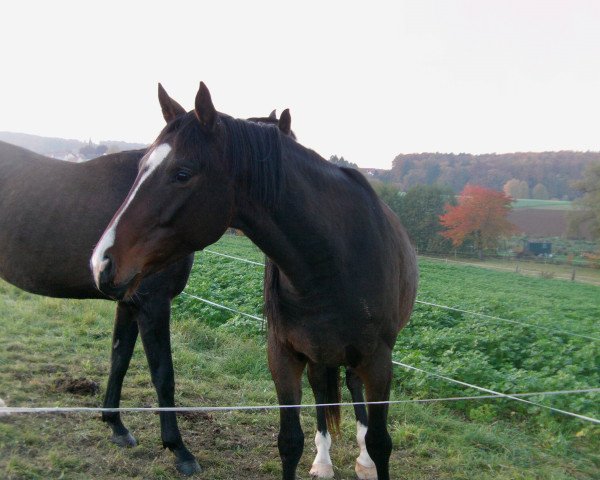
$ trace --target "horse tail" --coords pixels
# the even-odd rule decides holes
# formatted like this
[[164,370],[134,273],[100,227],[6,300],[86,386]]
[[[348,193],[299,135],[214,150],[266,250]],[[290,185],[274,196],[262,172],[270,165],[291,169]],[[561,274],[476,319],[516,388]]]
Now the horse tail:
[[[326,367],[326,403],[333,404],[339,404],[341,400],[341,390],[340,371],[339,367]],[[338,436],[340,432],[340,405],[331,405],[326,407],[325,408],[325,414],[328,431],[330,432],[332,436]]]

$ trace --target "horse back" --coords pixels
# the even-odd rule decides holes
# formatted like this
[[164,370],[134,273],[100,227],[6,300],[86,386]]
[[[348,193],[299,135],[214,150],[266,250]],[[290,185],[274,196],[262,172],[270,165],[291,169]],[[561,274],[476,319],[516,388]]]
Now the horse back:
[[0,143],[0,276],[17,286],[30,292],[59,297],[90,298],[104,297],[95,288],[89,268],[89,258],[96,242],[125,197],[137,174],[137,165],[144,151],[128,152],[106,156],[80,164],[76,164],[48,158],[5,143]]

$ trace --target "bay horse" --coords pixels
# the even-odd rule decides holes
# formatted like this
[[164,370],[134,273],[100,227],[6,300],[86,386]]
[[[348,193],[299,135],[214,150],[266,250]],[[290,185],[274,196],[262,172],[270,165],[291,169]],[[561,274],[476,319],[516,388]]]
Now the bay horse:
[[[4,142],[0,142],[0,277],[19,288],[35,294],[61,298],[88,299],[113,299],[97,289],[89,268],[89,257],[105,228],[126,197],[138,173],[139,162],[147,151],[141,150],[111,154],[79,164],[52,159]],[[141,337],[160,406],[174,407],[174,375],[170,342],[170,312],[172,299],[180,293],[186,285],[193,261],[192,253],[143,280],[129,300],[118,300],[112,337],[111,364],[103,408],[119,408],[123,382],[139,334]],[[175,453],[177,470],[185,475],[200,471],[197,461],[184,444],[173,412],[160,412],[162,445]],[[119,413],[102,413],[102,419],[112,430],[111,442],[123,447],[134,447],[138,442],[124,425]],[[268,117],[256,117],[254,121],[278,125],[286,131],[290,125],[289,112],[279,120],[273,114]],[[187,112],[169,97],[168,108],[162,111],[167,122]],[[159,84],[159,99],[166,94]]]
[[[141,281],[155,272],[215,242],[230,226],[241,230],[270,258],[265,278],[265,309],[268,325],[268,361],[280,405],[298,405],[301,401],[301,377],[306,365],[316,401],[339,399],[338,376],[339,366],[348,365],[364,383],[368,402],[388,401],[392,377],[391,355],[399,330],[407,323],[415,301],[418,274],[415,253],[398,218],[380,201],[364,177],[358,171],[334,166],[274,127],[241,120],[216,112],[208,88],[201,82],[194,110],[169,122],[146,153],[132,189],[102,235],[90,261],[96,285],[108,295],[121,299],[130,298]],[[363,440],[374,465],[363,478],[389,479],[389,460],[392,444],[387,428],[387,404],[368,404],[368,424],[359,425],[358,438]],[[293,480],[305,444],[297,407],[280,409],[278,444],[284,480]],[[317,433],[318,460],[329,461],[330,436]]]

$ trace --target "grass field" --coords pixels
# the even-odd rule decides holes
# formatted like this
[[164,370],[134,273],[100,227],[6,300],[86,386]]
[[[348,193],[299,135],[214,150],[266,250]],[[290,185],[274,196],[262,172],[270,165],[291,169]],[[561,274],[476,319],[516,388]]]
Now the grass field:
[[[600,428],[506,400],[482,400],[470,402],[394,405],[389,412],[393,442],[392,479],[591,479],[600,478]],[[495,322],[418,305],[409,326],[400,335],[394,356],[400,361],[502,392],[536,391],[600,386],[600,342],[544,331],[532,327]],[[0,396],[11,406],[100,406],[107,373],[114,305],[108,302],[60,300],[36,297],[0,282]],[[157,415],[125,414],[125,421],[141,444],[134,449],[120,450],[108,441],[109,432],[96,415],[37,415],[0,417],[0,477],[9,479],[86,478],[177,478],[171,454],[161,449]],[[172,343],[177,380],[176,401],[178,405],[261,405],[277,403],[266,364],[263,326],[259,322],[216,309],[183,295],[175,301],[172,325]],[[421,260],[420,299],[600,338],[600,290],[596,287]],[[281,476],[276,444],[278,417],[276,411],[183,414],[179,416],[184,438],[204,468],[198,479],[275,479]],[[262,268],[206,253],[198,254],[187,292],[256,315],[261,313]],[[425,398],[453,395],[472,395],[476,392],[397,367],[392,399]],[[141,349],[137,348],[124,388],[123,406],[157,405]],[[344,409],[341,435],[331,450],[337,479],[354,479],[353,466],[357,453],[351,409]],[[565,397],[533,397],[534,401],[599,418],[599,395],[588,394]],[[212,249],[261,262],[263,256],[245,238],[226,236]],[[93,379],[102,385],[100,393],[87,397],[62,392],[56,381],[66,377]],[[298,475],[306,480],[313,456],[314,414],[306,409],[301,416],[307,442]],[[305,384],[304,402],[313,400]]]
[[539,277],[549,277],[565,281],[571,281],[574,269],[575,271],[575,282],[585,283],[597,286],[600,286],[600,269],[575,266],[566,264],[544,263],[540,261],[518,260],[512,258],[504,260],[496,258],[485,258],[482,260],[475,258],[454,258],[449,253],[447,258],[428,257],[426,261],[457,264],[514,273],[528,276]]
[[526,199],[518,199],[513,202],[512,206],[516,209],[526,208],[529,209],[533,208],[538,209],[565,210],[572,210],[572,201],[548,200]]

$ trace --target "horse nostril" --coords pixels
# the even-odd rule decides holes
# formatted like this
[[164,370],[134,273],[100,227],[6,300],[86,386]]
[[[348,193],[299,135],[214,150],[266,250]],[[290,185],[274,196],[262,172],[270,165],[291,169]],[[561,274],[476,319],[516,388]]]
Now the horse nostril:
[[99,290],[107,296],[116,300],[120,300],[124,298],[126,292],[129,284],[126,282],[121,285],[117,285],[115,282],[116,273],[117,269],[115,259],[109,254],[105,254],[100,264],[99,272],[98,285]]
[[100,277],[100,281],[101,285],[112,285],[113,283],[115,270],[114,266],[115,264],[113,258],[110,254],[105,254],[105,255],[101,263]]

